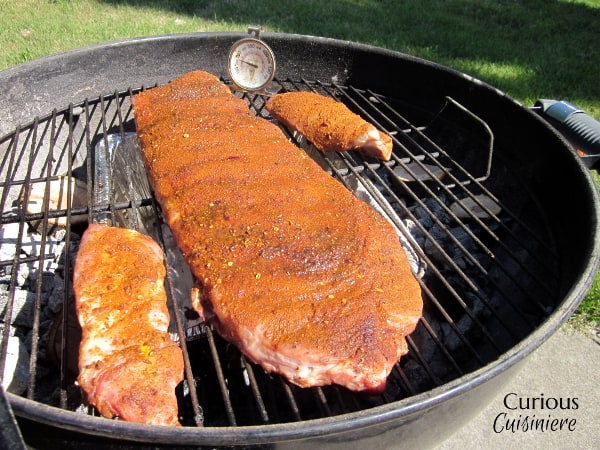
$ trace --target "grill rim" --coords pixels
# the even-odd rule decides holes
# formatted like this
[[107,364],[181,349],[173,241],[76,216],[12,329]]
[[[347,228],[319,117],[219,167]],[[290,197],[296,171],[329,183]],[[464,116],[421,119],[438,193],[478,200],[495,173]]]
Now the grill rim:
[[[477,370],[421,394],[374,408],[327,418],[308,420],[296,423],[276,424],[245,427],[223,427],[187,428],[168,431],[145,425],[134,424],[80,415],[79,428],[71,428],[68,422],[74,420],[74,413],[39,403],[8,393],[9,400],[18,415],[51,425],[59,424],[74,431],[87,431],[93,434],[106,433],[120,439],[143,440],[143,436],[132,435],[138,432],[144,436],[150,430],[153,437],[161,442],[202,443],[250,443],[280,440],[304,439],[308,436],[322,436],[325,430],[328,434],[360,430],[368,427],[401,419],[408,419],[413,415],[482,386],[488,381],[507,373],[532,352],[556,331],[576,308],[588,290],[600,266],[600,238],[597,232],[586,254],[578,281],[567,289],[560,304],[533,332],[494,361]],[[431,62],[396,52],[367,45],[311,36],[289,35],[274,33],[264,33],[265,40],[274,38],[299,39],[313,46],[326,44],[342,48],[404,58],[465,79],[470,83],[474,82],[484,89],[508,97],[503,93],[469,76]],[[90,50],[101,50],[107,47],[119,47],[132,44],[149,43],[159,40],[197,38],[200,34],[209,39],[223,37],[227,43],[244,35],[240,33],[195,33],[186,35],[169,35],[129,40],[97,45],[43,58],[24,64],[25,68],[42,67],[50,60],[58,61],[65,57],[87,54]],[[599,196],[589,172],[573,153],[570,158],[575,160],[581,175],[578,182],[587,187],[588,201],[592,206],[591,224],[597,231],[600,223]],[[530,113],[531,118],[547,129],[569,154],[569,144],[562,136],[534,114]],[[0,82],[8,71],[8,79],[23,69],[20,65],[17,70],[0,71]],[[48,414],[60,420],[48,420]],[[241,436],[240,429],[248,432]],[[226,437],[232,440],[223,441]]]
[[[192,444],[215,445],[257,444],[327,436],[345,432],[359,432],[370,427],[407,421],[440,404],[460,397],[486,385],[488,381],[500,377],[503,384],[518,372],[519,364],[552,335],[577,307],[577,302],[563,303],[547,320],[525,339],[500,356],[497,360],[474,371],[428,391],[393,402],[371,408],[335,416],[296,422],[247,426],[203,427],[161,427],[127,422],[80,414],[34,401],[11,393],[6,393],[16,415],[52,426],[60,424],[63,429],[79,432],[85,431],[92,435],[109,436],[123,440],[143,442],[150,436],[154,442],[165,444]],[[593,279],[593,275],[587,279],[590,285]]]

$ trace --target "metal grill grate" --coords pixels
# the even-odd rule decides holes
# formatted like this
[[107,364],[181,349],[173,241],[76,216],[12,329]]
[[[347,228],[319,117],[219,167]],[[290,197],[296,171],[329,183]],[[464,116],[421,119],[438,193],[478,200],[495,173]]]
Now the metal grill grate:
[[[346,86],[302,80],[277,80],[283,91],[312,90],[338,99],[394,137],[393,159],[384,163],[351,153],[322,155],[300,136],[284,131],[334,177],[385,216],[395,226],[421,282],[425,302],[424,317],[408,340],[410,351],[393,370],[384,395],[370,397],[354,394],[335,386],[302,390],[250,363],[205,324],[194,322],[194,314],[180,303],[184,290],[178,266],[170,267],[167,283],[173,316],[173,333],[184,345],[187,377],[179,392],[184,425],[233,426],[293,422],[348,413],[395,401],[430,389],[484,366],[525,337],[552,311],[558,301],[559,279],[554,244],[534,196],[493,151],[493,135],[485,123],[450,97],[437,111],[422,111],[377,93]],[[82,405],[79,391],[73,382],[74,349],[77,345],[77,326],[72,312],[71,271],[79,237],[89,220],[108,220],[152,234],[168,252],[173,252],[169,234],[146,183],[135,149],[134,125],[130,99],[140,89],[130,89],[67,107],[22,126],[0,140],[1,231],[2,343],[0,350],[0,373],[4,373],[12,334],[20,339],[28,349],[26,385],[21,395],[33,400],[91,415],[95,412]],[[257,114],[267,118],[262,95],[246,94],[242,96]],[[63,204],[52,204],[49,193],[61,186]],[[51,340],[57,336],[56,364],[50,360]],[[65,176],[79,180],[78,184],[60,182]],[[35,197],[39,211],[26,206]],[[48,300],[49,289],[56,298]]]

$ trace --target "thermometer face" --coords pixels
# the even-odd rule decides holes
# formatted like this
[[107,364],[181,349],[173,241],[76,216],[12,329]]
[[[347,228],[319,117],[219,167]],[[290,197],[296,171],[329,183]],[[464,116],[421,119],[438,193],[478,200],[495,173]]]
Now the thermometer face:
[[259,40],[254,38],[245,38],[235,43],[232,47],[229,54],[228,69],[229,74],[232,80],[239,88],[249,91],[255,91],[263,89],[273,80],[275,72],[275,60],[273,52],[266,44]]

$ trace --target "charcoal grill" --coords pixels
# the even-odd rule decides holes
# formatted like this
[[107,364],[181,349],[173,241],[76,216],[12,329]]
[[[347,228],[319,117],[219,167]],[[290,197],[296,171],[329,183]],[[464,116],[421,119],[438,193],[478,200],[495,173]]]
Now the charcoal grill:
[[[15,334],[29,351],[24,391],[6,394],[25,441],[33,446],[79,448],[92,445],[119,446],[333,446],[430,446],[444,439],[478,412],[516,372],[521,362],[566,320],[584,296],[599,266],[598,196],[587,171],[563,139],[539,117],[499,91],[471,77],[424,60],[370,46],[315,37],[264,33],[264,38],[279,57],[276,84],[281,91],[310,90],[334,97],[394,136],[393,159],[386,163],[351,154],[320,155],[301,136],[285,131],[328,172],[394,223],[424,290],[424,317],[408,340],[410,352],[394,367],[384,394],[376,396],[357,395],[336,386],[301,390],[252,364],[180,304],[185,279],[174,261],[169,281],[174,337],[183,343],[188,371],[180,390],[182,428],[155,427],[102,418],[82,403],[72,370],[77,331],[72,314],[72,258],[87,220],[108,220],[152,234],[170,253],[170,238],[137,163],[135,131],[130,101],[137,91],[159,85],[190,70],[202,69],[224,77],[226,52],[241,33],[200,33],[129,40],[81,49],[37,60],[0,73],[3,95],[0,152],[2,231],[2,251],[3,290],[1,369],[6,365],[10,334]],[[72,200],[76,184],[63,184],[66,203],[55,206],[42,194],[39,212],[25,210],[24,201],[37,185],[46,193],[54,181],[65,175],[78,179],[82,200]],[[263,95],[243,94],[253,112],[268,119]],[[55,365],[51,361],[52,343],[58,342]],[[24,295],[26,308],[15,313]]]

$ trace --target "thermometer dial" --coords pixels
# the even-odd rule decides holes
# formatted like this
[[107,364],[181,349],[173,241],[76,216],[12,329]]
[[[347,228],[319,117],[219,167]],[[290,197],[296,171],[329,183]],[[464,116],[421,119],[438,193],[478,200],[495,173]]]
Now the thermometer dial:
[[257,91],[264,90],[269,83],[273,80],[275,74],[276,66],[274,54],[270,47],[260,40],[256,38],[249,37],[240,40],[233,44],[229,54],[228,63],[228,71],[231,78],[235,85],[241,89],[247,91]]

